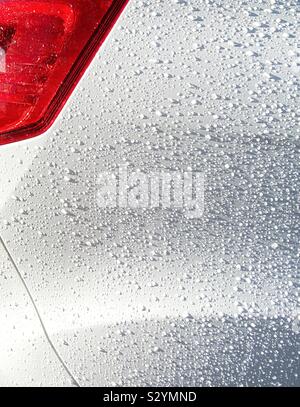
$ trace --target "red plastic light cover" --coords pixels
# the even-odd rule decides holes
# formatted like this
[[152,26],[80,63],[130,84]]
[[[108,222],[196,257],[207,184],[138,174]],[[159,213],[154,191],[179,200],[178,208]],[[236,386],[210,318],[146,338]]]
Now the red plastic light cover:
[[0,0],[0,145],[6,144],[30,138],[42,134],[52,125],[91,61],[101,46],[129,0]]

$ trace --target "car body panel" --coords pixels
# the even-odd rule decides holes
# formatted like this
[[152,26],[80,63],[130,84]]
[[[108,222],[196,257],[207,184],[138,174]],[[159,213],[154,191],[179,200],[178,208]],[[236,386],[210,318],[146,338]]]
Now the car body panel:
[[[295,40],[298,34],[297,17],[300,8],[295,2],[288,8],[266,2],[244,2],[160,1],[152,2],[131,0],[124,14],[68,103],[56,124],[45,135],[24,143],[4,147],[0,149],[1,193],[1,235],[27,283],[55,347],[80,385],[260,385],[299,385],[297,355],[299,343],[297,323],[297,271],[299,258],[297,194],[299,190],[299,132],[297,128],[299,100]],[[102,208],[98,206],[99,174],[106,172],[114,174],[127,163],[130,170],[174,172],[191,169],[205,174],[205,212],[199,219],[189,219],[182,211],[163,209]]]
[[0,357],[0,387],[23,386],[71,386],[73,382],[72,379],[66,371],[46,339],[38,317],[28,294],[17,274],[1,242],[0,245],[0,294],[1,298],[0,315],[0,346],[1,350]]

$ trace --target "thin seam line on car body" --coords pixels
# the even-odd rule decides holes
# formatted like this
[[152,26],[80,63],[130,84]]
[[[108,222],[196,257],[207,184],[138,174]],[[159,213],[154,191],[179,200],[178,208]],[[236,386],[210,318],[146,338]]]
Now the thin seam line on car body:
[[55,355],[63,367],[66,372],[70,377],[72,379],[72,383],[77,387],[81,387],[79,383],[72,374],[60,355],[56,348],[51,340],[44,323],[34,300],[26,283],[19,270],[6,245],[1,236],[0,237],[0,243],[3,247],[9,259],[17,273],[18,276],[27,293],[32,304],[41,326],[47,341],[52,349]]

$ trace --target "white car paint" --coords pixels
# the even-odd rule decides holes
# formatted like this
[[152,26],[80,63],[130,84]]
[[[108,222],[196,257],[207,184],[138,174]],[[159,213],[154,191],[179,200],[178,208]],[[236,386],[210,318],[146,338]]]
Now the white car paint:
[[1,350],[0,363],[0,387],[15,386],[69,386],[73,385],[73,381],[54,351],[48,342],[41,327],[39,319],[29,297],[27,292],[19,278],[13,265],[7,254],[5,249],[0,242],[0,294],[1,298],[0,313],[0,346]]
[[[297,361],[298,332],[294,328],[298,310],[296,305],[297,241],[295,202],[298,182],[297,142],[299,134],[299,76],[296,65],[299,5],[294,2],[287,8],[281,2],[255,1],[131,1],[125,12],[54,126],[45,135],[29,141],[0,148],[0,197],[1,235],[32,296],[51,341],[75,380],[82,386],[113,385],[299,385]],[[103,210],[97,204],[98,175],[104,171],[116,172],[124,162],[146,172],[157,170],[171,171],[191,169],[206,173],[206,206],[203,218],[190,220],[178,211],[157,210],[136,211],[129,209]],[[49,369],[47,380],[52,381],[57,374]]]

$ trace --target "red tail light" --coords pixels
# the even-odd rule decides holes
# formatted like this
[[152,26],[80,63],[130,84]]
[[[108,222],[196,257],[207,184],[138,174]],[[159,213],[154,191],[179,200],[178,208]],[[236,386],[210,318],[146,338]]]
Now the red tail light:
[[0,145],[26,139],[41,134],[51,126],[97,51],[103,42],[125,6],[128,0],[1,0],[0,5]]

